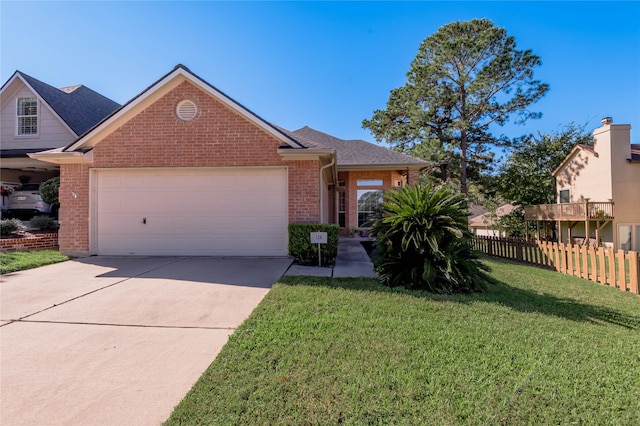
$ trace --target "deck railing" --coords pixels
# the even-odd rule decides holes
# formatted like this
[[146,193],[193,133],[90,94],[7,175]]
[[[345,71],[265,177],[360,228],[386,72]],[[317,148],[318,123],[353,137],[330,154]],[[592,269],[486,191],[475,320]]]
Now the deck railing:
[[609,220],[614,218],[614,213],[613,202],[583,202],[581,203],[566,203],[526,206],[524,210],[526,220],[554,221],[573,220]]

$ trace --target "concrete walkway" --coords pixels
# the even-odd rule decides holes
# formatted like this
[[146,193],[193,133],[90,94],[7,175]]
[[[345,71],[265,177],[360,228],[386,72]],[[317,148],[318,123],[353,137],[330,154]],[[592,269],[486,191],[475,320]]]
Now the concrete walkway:
[[0,281],[0,425],[157,425],[164,421],[214,359],[235,329],[244,321],[290,265],[291,259],[238,258],[92,257],[4,275]]
[[368,238],[350,237],[340,237],[339,241],[338,252],[334,267],[319,267],[296,265],[292,265],[285,275],[294,276],[315,276],[340,278],[351,277],[364,277],[375,278],[376,276],[373,265],[368,255],[361,242],[370,240]]

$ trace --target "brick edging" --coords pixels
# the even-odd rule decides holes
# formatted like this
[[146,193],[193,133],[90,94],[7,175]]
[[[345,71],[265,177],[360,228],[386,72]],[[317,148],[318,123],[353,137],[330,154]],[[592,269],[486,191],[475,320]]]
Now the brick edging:
[[49,249],[58,249],[58,232],[53,232],[49,233],[36,234],[32,236],[19,238],[14,238],[0,239],[0,251],[17,251],[26,250]]

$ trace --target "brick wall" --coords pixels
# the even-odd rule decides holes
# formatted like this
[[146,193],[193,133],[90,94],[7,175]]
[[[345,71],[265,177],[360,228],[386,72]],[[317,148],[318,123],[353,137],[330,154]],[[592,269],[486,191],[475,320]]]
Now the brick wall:
[[75,255],[84,255],[89,253],[89,166],[84,164],[61,164],[60,169],[60,178],[59,198],[60,202],[59,217],[59,245],[62,252]]
[[0,239],[0,251],[13,251],[45,249],[58,249],[58,233],[54,232],[50,233],[36,234],[32,237],[20,238],[14,238]]
[[[66,253],[80,255],[89,254],[89,168],[164,167],[222,167],[245,166],[288,166],[289,178],[289,221],[294,222],[311,222],[319,220],[318,161],[283,161],[276,151],[282,143],[270,134],[188,82],[183,82],[113,132],[95,146],[93,153],[94,162],[90,165],[61,165],[60,249]],[[175,113],[176,104],[185,98],[194,101],[198,109],[196,118],[187,122],[180,120]]]
[[289,218],[290,222],[299,222],[304,223],[319,222],[320,218],[319,203],[319,166],[317,162],[313,161],[291,161],[289,164]]

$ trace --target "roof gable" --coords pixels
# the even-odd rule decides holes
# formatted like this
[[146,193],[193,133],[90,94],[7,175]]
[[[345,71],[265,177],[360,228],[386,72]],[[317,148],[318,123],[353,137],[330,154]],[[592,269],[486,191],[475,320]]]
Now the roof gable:
[[222,103],[229,108],[238,113],[285,144],[293,148],[305,148],[302,144],[296,140],[243,106],[196,75],[183,65],[179,64],[171,71],[143,91],[111,114],[93,128],[89,132],[67,147],[66,152],[91,148],[123,123],[127,121],[148,106],[183,82],[188,81]]
[[578,153],[582,151],[594,156],[598,158],[598,154],[595,151],[593,145],[588,145],[580,144],[575,146],[572,150],[552,173],[552,176],[556,176],[561,170],[567,166]]
[[4,90],[13,81],[18,78],[30,90],[39,97],[42,102],[46,103],[54,114],[77,136],[81,135],[117,108],[119,104],[82,85],[58,89],[17,70],[14,74],[0,90]]

